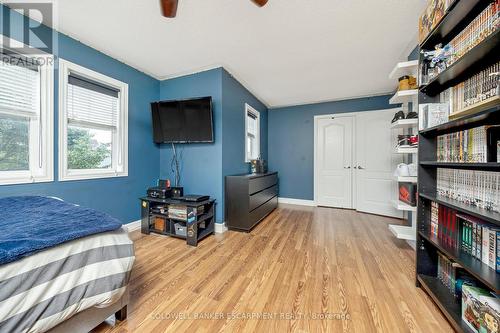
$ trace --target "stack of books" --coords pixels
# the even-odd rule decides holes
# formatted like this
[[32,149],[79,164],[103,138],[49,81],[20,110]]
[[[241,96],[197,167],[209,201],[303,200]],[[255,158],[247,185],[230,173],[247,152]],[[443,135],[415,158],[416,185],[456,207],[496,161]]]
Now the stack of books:
[[448,61],[447,65],[449,66],[460,58],[475,46],[481,42],[494,32],[499,27],[500,19],[499,21],[500,0],[495,0],[482,12],[460,33],[449,43],[452,48],[452,55]]
[[437,194],[472,206],[496,212],[500,212],[500,173],[494,172],[471,170],[462,170],[437,168]]
[[[182,205],[170,205],[168,209],[168,217],[172,219],[182,220],[183,221],[187,221],[188,219],[187,207]],[[204,213],[204,206],[200,206],[192,209],[192,213],[190,214],[189,218],[194,218]]]
[[432,203],[431,201],[431,217],[430,230],[431,234],[437,237],[438,237],[439,227],[439,204],[433,201]]
[[187,219],[187,210],[186,206],[184,206],[178,205],[180,206],[174,205],[170,205],[168,211],[168,216],[169,218],[181,220],[186,221]]
[[479,260],[498,272],[500,271],[500,229],[494,225],[485,222],[479,219],[463,214],[456,214],[461,228],[460,241],[460,248],[462,252],[466,253]]
[[451,260],[441,253],[438,252],[438,258],[437,277],[449,290],[456,298],[460,297],[462,292],[462,287],[464,284],[471,285],[476,285],[476,280],[469,274],[457,263]]
[[488,144],[487,131],[487,126],[482,126],[462,131],[439,136],[437,138],[437,160],[441,162],[480,163],[487,162],[487,148]]
[[456,217],[456,212],[448,207],[441,206],[433,201],[431,211],[431,221],[430,230],[431,234],[441,241],[441,243],[455,249],[459,247],[459,228]]
[[464,109],[475,105],[498,95],[497,87],[498,89],[500,66],[500,62],[497,63],[480,72],[463,82],[451,88],[450,89],[450,93],[451,113],[457,113]]
[[431,209],[430,234],[435,237],[444,245],[467,254],[478,260],[479,260],[498,272],[500,272],[500,228],[493,224],[484,221],[466,214],[458,213],[454,210],[436,203],[432,202]]

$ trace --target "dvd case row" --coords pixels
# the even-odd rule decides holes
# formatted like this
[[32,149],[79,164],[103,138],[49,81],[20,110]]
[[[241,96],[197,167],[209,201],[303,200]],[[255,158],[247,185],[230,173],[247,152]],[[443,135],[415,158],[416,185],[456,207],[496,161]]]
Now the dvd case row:
[[500,173],[496,172],[469,170],[465,170],[437,168],[437,194],[469,205],[496,212],[500,212]]

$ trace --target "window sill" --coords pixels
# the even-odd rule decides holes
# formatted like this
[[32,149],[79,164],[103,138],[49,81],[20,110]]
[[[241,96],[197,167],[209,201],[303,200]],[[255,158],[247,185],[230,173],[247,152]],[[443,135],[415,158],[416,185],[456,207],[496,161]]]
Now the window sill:
[[48,177],[37,177],[33,178],[29,177],[13,178],[7,178],[1,179],[0,177],[0,186],[7,185],[12,185],[31,184],[53,182],[54,178],[52,176]]
[[68,181],[89,180],[96,179],[115,178],[126,177],[128,176],[128,172],[103,172],[101,173],[80,173],[72,174],[60,175],[58,180],[61,181]]

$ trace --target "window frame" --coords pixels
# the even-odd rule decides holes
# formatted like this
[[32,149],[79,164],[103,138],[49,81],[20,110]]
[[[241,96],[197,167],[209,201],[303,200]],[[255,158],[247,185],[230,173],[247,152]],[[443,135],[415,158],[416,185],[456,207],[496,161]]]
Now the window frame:
[[247,103],[245,103],[245,111],[244,115],[245,123],[244,133],[245,151],[244,150],[245,158],[245,163],[250,163],[251,159],[248,155],[249,145],[248,139],[249,135],[248,127],[249,125],[248,118],[248,114],[252,114],[256,120],[256,135],[254,139],[256,141],[255,145],[257,148],[257,156],[256,158],[260,157],[261,153],[260,140],[261,133],[260,132],[260,112],[258,111]]
[[[10,185],[49,182],[54,181],[54,92],[54,56],[39,50],[32,54],[28,55],[22,54],[25,58],[37,59],[38,63],[43,63],[39,66],[40,80],[40,103],[39,116],[35,118],[31,117],[27,117],[29,120],[29,170],[0,171],[0,185]],[[23,43],[0,34],[0,47],[4,49],[5,45],[14,45],[25,48],[28,47]],[[4,112],[0,113],[7,115],[19,116],[14,113]]]
[[[128,176],[128,84],[94,71],[61,58],[59,58],[59,108],[58,112],[59,118],[59,181],[67,181],[106,178],[124,177]],[[68,123],[67,100],[69,75],[72,73],[92,81],[105,85],[119,90],[119,109],[118,130],[113,132],[112,143],[112,168],[102,169],[69,169],[67,163],[68,152],[67,137],[69,124]],[[101,129],[97,126],[88,126],[88,128],[95,129]],[[121,153],[121,164],[118,158]]]

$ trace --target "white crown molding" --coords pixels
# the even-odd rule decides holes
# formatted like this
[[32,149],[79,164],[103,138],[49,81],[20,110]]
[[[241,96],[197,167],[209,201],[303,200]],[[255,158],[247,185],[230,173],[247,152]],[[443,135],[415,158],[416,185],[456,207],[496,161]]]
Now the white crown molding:
[[352,100],[357,99],[368,98],[384,96],[391,95],[391,96],[395,93],[392,91],[390,92],[384,92],[367,95],[361,95],[348,97],[344,97],[333,99],[319,100],[315,101],[296,104],[286,104],[273,106],[269,108],[269,111],[271,111],[283,108],[299,106],[313,105],[318,104],[336,102]]

